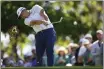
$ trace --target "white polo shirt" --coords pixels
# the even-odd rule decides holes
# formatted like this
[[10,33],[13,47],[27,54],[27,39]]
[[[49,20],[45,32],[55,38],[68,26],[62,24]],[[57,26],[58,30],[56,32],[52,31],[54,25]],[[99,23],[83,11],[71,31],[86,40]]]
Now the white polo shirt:
[[[33,8],[29,10],[30,12],[30,14],[28,18],[25,18],[24,23],[29,26],[30,26],[30,22],[33,20],[44,20],[44,19],[41,15],[40,17],[40,13],[41,9],[43,9],[41,6],[37,5],[36,5],[32,7]],[[49,28],[53,28],[53,26],[48,17],[48,22],[49,26],[48,24],[47,26],[43,24],[31,26],[34,30],[37,34],[38,32]],[[45,12],[45,14],[46,14],[46,13]]]

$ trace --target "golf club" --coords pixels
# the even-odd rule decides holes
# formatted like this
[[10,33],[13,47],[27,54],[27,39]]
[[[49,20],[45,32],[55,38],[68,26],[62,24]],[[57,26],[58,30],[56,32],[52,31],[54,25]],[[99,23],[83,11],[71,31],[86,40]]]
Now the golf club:
[[62,16],[59,21],[53,22],[51,23],[54,24],[62,22],[63,18]]

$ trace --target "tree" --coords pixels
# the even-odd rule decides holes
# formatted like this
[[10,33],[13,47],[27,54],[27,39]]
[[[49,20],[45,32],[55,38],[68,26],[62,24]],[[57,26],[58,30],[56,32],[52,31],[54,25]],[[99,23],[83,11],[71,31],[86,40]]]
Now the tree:
[[[65,36],[70,35],[72,39],[76,42],[78,42],[79,38],[79,37],[81,34],[85,34],[89,32],[95,37],[95,32],[97,29],[101,29],[102,25],[101,15],[102,13],[102,1],[75,1],[63,2],[65,1],[61,2],[54,2],[48,1],[44,2],[40,1],[42,2],[37,1],[33,2],[35,1],[24,1],[26,2],[22,1],[2,1],[1,6],[2,6],[1,9],[1,31],[6,32],[7,32],[10,27],[16,25],[17,25],[20,31],[20,33],[24,33],[28,34],[33,31],[33,29],[29,27],[24,25],[23,20],[19,20],[17,19],[16,10],[21,6],[23,6],[27,8],[27,9],[31,9],[33,5],[38,4],[42,6],[46,11],[46,13],[47,13],[49,17],[52,22],[59,20],[61,16],[64,17],[63,21],[59,24],[54,24],[55,29],[57,33],[57,36]],[[96,40],[96,38],[93,39]]]

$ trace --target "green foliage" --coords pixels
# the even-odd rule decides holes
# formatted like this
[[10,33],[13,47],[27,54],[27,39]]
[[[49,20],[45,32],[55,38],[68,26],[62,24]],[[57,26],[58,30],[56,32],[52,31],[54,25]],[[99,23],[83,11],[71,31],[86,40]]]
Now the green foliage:
[[64,39],[60,36],[59,36],[57,41],[56,44],[56,45],[61,46],[67,47],[70,41],[71,40]]
[[[78,42],[79,38],[79,37],[81,34],[85,34],[89,32],[91,32],[91,34],[95,36],[95,33],[97,29],[101,29],[102,27],[102,22],[101,18],[102,12],[102,1],[73,1],[53,2],[53,3],[46,1],[47,2],[41,1],[34,1],[36,2],[32,1],[2,1],[1,6],[2,6],[1,9],[1,29],[3,32],[7,32],[10,27],[15,25],[19,27],[20,33],[24,33],[28,34],[33,31],[33,29],[25,25],[24,26],[24,21],[22,20],[17,19],[16,10],[21,6],[28,8],[26,9],[31,9],[33,5],[38,4],[42,6],[45,10],[49,17],[52,22],[58,21],[61,18],[59,17],[64,17],[63,21],[59,24],[55,24],[54,26],[57,33],[57,36],[65,36],[70,35],[72,39],[76,42]],[[77,22],[77,24],[75,23],[73,22]],[[94,40],[96,39],[95,37]]]

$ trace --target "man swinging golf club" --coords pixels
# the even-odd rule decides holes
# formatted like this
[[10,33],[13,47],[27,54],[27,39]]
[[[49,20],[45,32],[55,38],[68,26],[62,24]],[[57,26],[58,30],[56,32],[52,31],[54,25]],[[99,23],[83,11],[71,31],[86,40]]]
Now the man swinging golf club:
[[46,65],[51,66],[53,66],[54,60],[54,53],[53,55],[54,51],[53,51],[55,40],[56,42],[56,33],[53,26],[44,10],[42,7],[36,4],[36,5],[33,6],[32,9],[28,10],[24,7],[21,7],[17,9],[17,14],[19,18],[23,18],[24,19],[24,23],[29,26],[33,28],[36,33],[35,35],[36,43],[36,50],[37,62],[37,66],[42,66],[42,57],[44,53],[45,49],[46,50],[47,58],[47,62],[48,64]]

